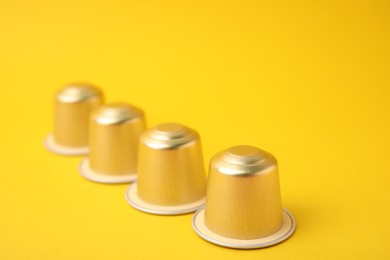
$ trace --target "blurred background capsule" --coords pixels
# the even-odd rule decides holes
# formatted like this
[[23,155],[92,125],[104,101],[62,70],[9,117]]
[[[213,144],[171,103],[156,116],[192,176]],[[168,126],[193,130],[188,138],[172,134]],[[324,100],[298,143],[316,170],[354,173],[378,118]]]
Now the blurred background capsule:
[[103,104],[103,95],[101,90],[95,86],[87,84],[73,84],[65,87],[56,94],[55,101],[54,124],[54,129],[52,134],[49,134],[45,141],[45,145],[48,150],[54,153],[62,155],[83,155],[88,153],[89,116],[93,110]]
[[140,109],[129,104],[123,103],[112,103],[101,107],[92,114],[90,121],[90,149],[89,158],[82,161],[79,168],[82,175],[86,178],[95,182],[108,183],[124,183],[134,181],[137,177],[138,148],[139,144],[139,137],[146,127],[144,112]]

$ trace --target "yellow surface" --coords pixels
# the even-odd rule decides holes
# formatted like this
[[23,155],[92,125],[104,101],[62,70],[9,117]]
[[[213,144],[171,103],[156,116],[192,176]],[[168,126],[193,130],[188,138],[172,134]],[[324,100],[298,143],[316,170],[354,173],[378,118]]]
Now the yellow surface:
[[[0,259],[353,259],[390,259],[390,228],[389,148],[390,118],[390,5],[388,1],[186,1],[9,1],[0,1],[0,117],[1,121],[0,228]],[[297,218],[298,228],[292,238],[281,244],[267,249],[244,251],[227,249],[212,245],[197,237],[191,227],[191,216],[161,217],[140,213],[129,206],[124,199],[125,185],[103,185],[89,182],[80,177],[76,169],[81,157],[69,158],[52,155],[42,148],[43,137],[52,130],[53,95],[57,89],[70,82],[82,80],[103,87],[108,101],[129,101],[145,110],[149,126],[168,121],[180,122],[198,130],[202,138],[206,162],[216,152],[236,144],[250,144],[271,152],[279,159],[283,205]]]

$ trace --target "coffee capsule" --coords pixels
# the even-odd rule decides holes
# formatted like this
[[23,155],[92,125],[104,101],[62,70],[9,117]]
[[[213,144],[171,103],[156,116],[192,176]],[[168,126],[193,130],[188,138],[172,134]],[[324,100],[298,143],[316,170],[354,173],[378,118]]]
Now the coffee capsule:
[[86,178],[93,181],[103,183],[125,183],[134,181],[137,177],[137,167],[139,138],[146,126],[144,114],[142,110],[134,106],[123,103],[113,103],[101,107],[91,115],[90,124],[90,149],[89,158],[83,160],[79,167],[81,174]]
[[138,177],[137,182],[131,185],[126,193],[127,200],[131,205],[137,209],[148,213],[164,215],[175,215],[188,213],[194,211],[204,204],[205,187],[206,185],[204,167],[201,146],[198,133],[184,125],[172,123],[165,123],[157,126],[147,131],[141,136],[139,152]]
[[103,95],[100,89],[94,86],[85,84],[74,84],[65,87],[56,94],[55,101],[55,107],[54,130],[45,140],[45,145],[48,150],[54,153],[62,155],[83,155],[87,154],[89,150],[88,146],[89,118],[91,112],[103,103]]
[[235,146],[219,153],[213,157],[210,163],[205,207],[197,211],[193,219],[193,228],[200,237],[212,243],[226,247],[248,249],[266,247],[282,242],[292,235],[296,226],[295,221],[290,212],[282,208],[279,181],[277,160],[269,153],[252,146]]

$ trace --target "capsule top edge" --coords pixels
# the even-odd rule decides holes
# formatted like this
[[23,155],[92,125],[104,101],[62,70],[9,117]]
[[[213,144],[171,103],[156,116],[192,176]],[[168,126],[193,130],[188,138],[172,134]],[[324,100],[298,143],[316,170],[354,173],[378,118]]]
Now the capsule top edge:
[[147,146],[153,149],[174,149],[182,146],[191,142],[195,140],[199,137],[198,133],[192,129],[181,124],[173,123],[165,123],[156,126],[146,131],[141,137],[141,142]]
[[110,125],[122,123],[131,120],[144,117],[144,112],[140,109],[132,105],[125,103],[121,103],[112,103],[104,105],[94,111],[92,115],[92,119],[97,123],[103,125]]
[[102,95],[102,91],[97,87],[89,84],[81,83],[74,83],[76,84],[71,84],[59,90],[56,97],[58,101],[65,103],[74,103],[81,102],[90,98],[97,97],[101,97]]
[[211,166],[215,168],[220,172],[227,175],[240,175],[249,176],[261,174],[266,172],[271,169],[277,168],[277,161],[275,157],[271,154],[267,152],[256,147],[245,145],[231,147],[215,155],[211,160]]

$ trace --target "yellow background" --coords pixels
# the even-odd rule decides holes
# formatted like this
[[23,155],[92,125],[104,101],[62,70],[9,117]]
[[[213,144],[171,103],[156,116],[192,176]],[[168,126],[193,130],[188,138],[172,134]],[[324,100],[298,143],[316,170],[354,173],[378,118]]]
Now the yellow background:
[[[390,176],[389,158],[390,108],[390,5],[388,1],[101,1],[26,1],[0,1],[0,166],[0,259],[386,259],[390,259]],[[81,157],[68,158],[51,154],[43,148],[43,138],[52,130],[53,96],[58,88],[72,81],[85,81],[97,84],[104,89],[107,101],[127,101],[145,109],[149,126],[168,121],[180,122],[198,130],[202,138],[206,163],[214,153],[233,145],[248,144],[260,147],[274,154],[279,160],[283,203],[294,215],[298,224],[296,232],[288,241],[270,248],[246,251],[227,249],[210,244],[196,236],[191,226],[191,215],[162,217],[140,213],[129,206],[124,199],[125,185],[103,185],[89,182],[80,177],[76,169]]]

